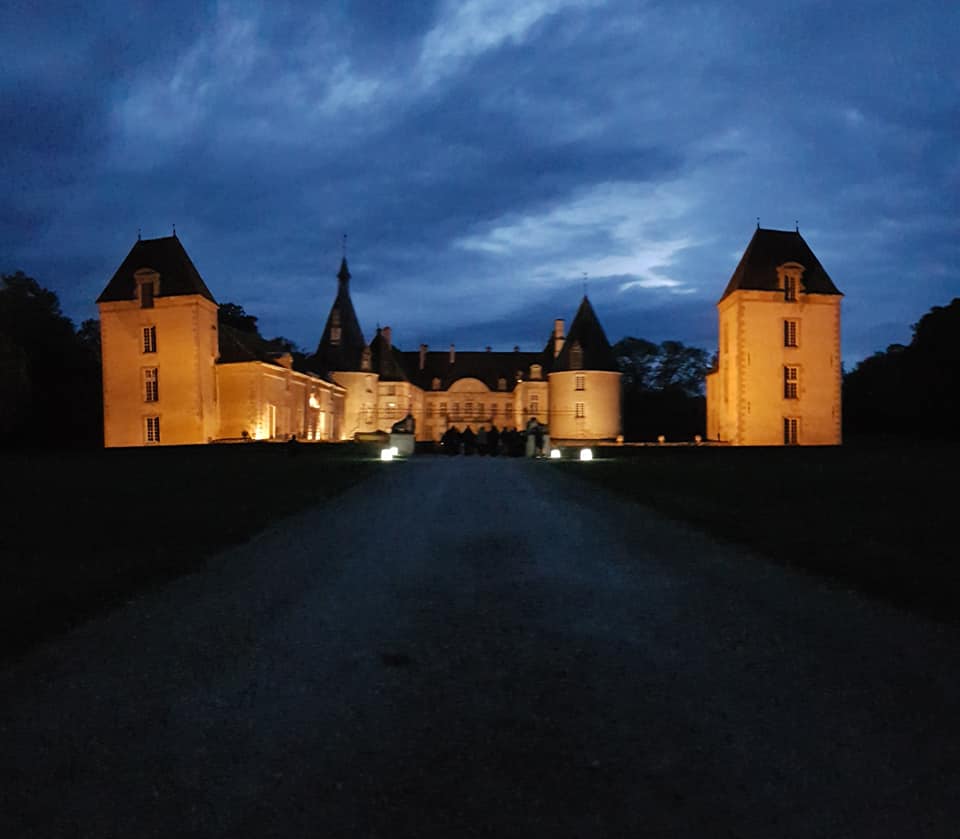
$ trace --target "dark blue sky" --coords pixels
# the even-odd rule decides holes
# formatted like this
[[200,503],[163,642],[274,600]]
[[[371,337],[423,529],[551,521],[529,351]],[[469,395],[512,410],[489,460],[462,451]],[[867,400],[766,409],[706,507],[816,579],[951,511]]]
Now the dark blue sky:
[[335,291],[341,233],[347,232],[355,305],[368,338],[378,322],[392,325],[399,346],[541,347],[556,317],[572,318],[588,273],[589,293],[612,341],[626,335],[715,347],[717,301],[756,225],[791,229],[795,222],[845,296],[844,351],[847,364],[910,335],[909,326],[931,307],[960,294],[960,6],[946,2],[631,2],[588,0],[365,0],[322,3],[37,3],[14,0],[3,11],[0,143],[0,272],[23,270],[59,293],[66,312],[77,321],[96,315],[93,301],[137,238],[168,235],[172,224],[218,300],[238,302],[260,318],[262,331],[314,347]]

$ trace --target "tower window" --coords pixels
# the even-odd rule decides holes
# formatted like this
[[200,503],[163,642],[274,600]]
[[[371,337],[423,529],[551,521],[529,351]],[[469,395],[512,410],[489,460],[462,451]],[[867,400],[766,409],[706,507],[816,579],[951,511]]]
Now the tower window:
[[498,391],[506,391],[506,380],[503,376],[498,379]]
[[542,376],[542,366],[538,364],[533,364],[530,368],[530,376],[531,380],[540,380]]
[[432,390],[437,391],[441,390],[441,380],[437,377],[432,378]]
[[144,438],[146,443],[160,443],[160,420],[159,416],[150,416],[145,418]]
[[142,328],[143,344],[143,353],[155,353],[157,348],[156,341],[156,325],[151,325]]
[[783,439],[784,445],[798,445],[798,428],[799,422],[797,418],[785,417],[783,420]]
[[575,341],[572,345],[570,350],[569,359],[570,369],[577,370],[583,369],[583,351],[579,341]]
[[784,320],[784,347],[798,347],[798,321],[794,320]]
[[158,383],[158,368],[145,368],[143,372],[144,386],[144,402],[155,402],[159,400]]
[[795,366],[784,366],[784,399],[798,399],[799,368]]
[[585,376],[581,374],[577,374],[575,378],[575,391],[585,391]]
[[576,418],[585,418],[585,403],[581,402],[575,402],[575,414]]

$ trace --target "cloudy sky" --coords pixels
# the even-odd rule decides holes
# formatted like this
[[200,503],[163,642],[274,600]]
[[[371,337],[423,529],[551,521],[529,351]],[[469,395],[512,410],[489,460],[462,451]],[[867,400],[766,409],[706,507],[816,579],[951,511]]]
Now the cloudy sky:
[[301,3],[100,2],[53,3],[13,0],[0,13],[0,184],[0,272],[23,270],[59,293],[65,311],[77,321],[96,315],[93,301],[137,238],[177,233],[218,300],[238,302],[261,319],[262,331],[314,347],[332,301],[343,233],[347,232],[354,301],[368,339],[378,323],[392,325],[397,345],[542,347],[555,317],[572,317],[586,283],[611,341],[626,335],[715,347],[717,300],[756,226],[800,230],[844,294],[844,350],[847,364],[910,335],[909,327],[927,310],[960,294],[960,5],[946,1],[679,0],[347,0]]

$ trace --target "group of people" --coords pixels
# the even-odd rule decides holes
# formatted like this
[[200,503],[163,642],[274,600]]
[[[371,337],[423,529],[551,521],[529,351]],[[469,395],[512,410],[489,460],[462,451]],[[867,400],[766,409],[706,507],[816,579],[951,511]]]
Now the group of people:
[[444,432],[440,442],[443,453],[450,455],[486,455],[495,456],[499,455],[517,457],[529,454],[527,440],[531,439],[533,451],[536,457],[542,454],[544,443],[544,427],[535,422],[525,431],[520,431],[515,428],[505,428],[501,431],[493,424],[489,429],[482,425],[476,433],[469,425],[461,432],[454,427],[450,427]]

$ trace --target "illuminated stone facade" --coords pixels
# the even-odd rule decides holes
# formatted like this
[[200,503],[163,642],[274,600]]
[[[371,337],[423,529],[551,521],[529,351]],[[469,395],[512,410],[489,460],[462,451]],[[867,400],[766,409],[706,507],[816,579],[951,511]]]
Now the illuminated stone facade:
[[707,439],[738,445],[837,445],[841,443],[841,392],[840,307],[842,296],[799,232],[757,229],[718,304],[719,343],[717,367],[707,377]]
[[550,426],[554,440],[613,440],[620,432],[620,378],[610,346],[589,300],[585,296],[566,336],[563,321],[558,319],[542,352],[458,352],[453,345],[439,353],[422,344],[418,351],[402,352],[393,345],[391,328],[378,329],[371,343],[366,343],[351,301],[346,260],[341,263],[336,296],[315,354],[308,359],[309,372],[294,370],[289,354],[270,352],[260,339],[217,323],[217,303],[176,236],[137,241],[97,301],[101,317],[105,446],[178,445],[242,439],[323,441],[353,439],[358,434],[385,431],[408,414],[414,415],[417,440],[438,440],[448,428],[523,428],[532,418]]

